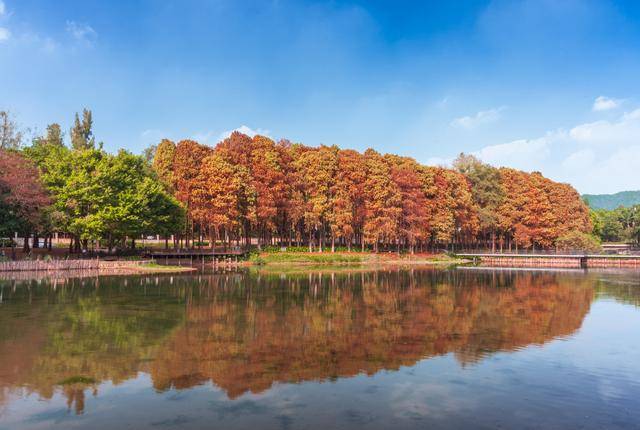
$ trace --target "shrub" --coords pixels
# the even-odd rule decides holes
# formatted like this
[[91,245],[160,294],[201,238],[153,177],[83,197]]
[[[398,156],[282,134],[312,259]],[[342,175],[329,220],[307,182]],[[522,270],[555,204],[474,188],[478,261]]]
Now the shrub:
[[260,266],[266,264],[266,261],[258,254],[251,254],[249,258],[249,259],[252,263],[252,264]]
[[572,231],[557,239],[556,246],[559,250],[578,250],[594,252],[601,250],[600,241],[595,236],[577,231]]

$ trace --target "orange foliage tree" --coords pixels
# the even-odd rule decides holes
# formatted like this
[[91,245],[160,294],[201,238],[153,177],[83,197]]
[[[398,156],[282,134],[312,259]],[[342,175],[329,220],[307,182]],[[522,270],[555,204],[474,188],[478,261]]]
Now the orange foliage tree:
[[571,185],[555,183],[536,172],[528,173],[508,168],[495,168],[463,154],[454,163],[455,169],[419,165],[414,159],[389,154],[383,155],[371,149],[361,153],[332,146],[309,147],[284,140],[277,142],[265,136],[250,137],[235,131],[213,149],[188,139],[177,143],[163,141],[158,147],[153,165],[162,179],[167,182],[188,210],[187,239],[198,234],[211,237],[213,246],[218,240],[228,245],[234,240],[238,243],[263,245],[307,245],[310,250],[341,246],[351,250],[353,245],[374,249],[415,250],[488,246],[495,250],[496,241],[511,248],[552,248],[559,238],[571,233],[590,233],[592,228],[587,208]]

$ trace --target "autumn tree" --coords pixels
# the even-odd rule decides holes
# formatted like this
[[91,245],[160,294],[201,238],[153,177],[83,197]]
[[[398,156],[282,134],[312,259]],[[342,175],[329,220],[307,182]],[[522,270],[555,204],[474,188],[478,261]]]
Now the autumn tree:
[[[310,251],[314,242],[314,235],[318,235],[318,248],[322,252],[324,243],[325,227],[333,217],[332,209],[333,205],[334,180],[337,169],[337,147],[321,146],[317,148],[306,148],[299,152],[294,162],[295,167],[299,174],[302,185],[304,208],[303,218],[309,235],[309,245]],[[332,250],[335,250],[335,235],[332,233]]]
[[28,252],[30,233],[41,226],[42,220],[42,212],[50,203],[50,199],[40,180],[39,174],[35,165],[30,161],[16,152],[0,149],[0,236],[9,236],[14,232],[22,233],[24,240],[24,250]]
[[396,241],[400,218],[402,211],[400,190],[392,178],[390,165],[381,155],[372,149],[367,149],[364,154],[367,177],[365,183],[365,205],[366,215],[364,229],[365,242],[373,244],[374,252],[378,251],[380,241],[389,244]]
[[337,168],[332,192],[333,200],[333,207],[330,225],[332,235],[345,241],[349,251],[356,235],[361,236],[361,244],[364,248],[363,232],[365,219],[365,194],[366,172],[363,155],[353,150],[339,150],[337,158]]
[[386,158],[391,168],[391,176],[400,193],[401,211],[398,226],[398,231],[400,240],[409,247],[410,252],[413,253],[417,244],[426,241],[430,233],[430,221],[429,207],[423,187],[421,175],[421,166],[414,160],[410,158],[391,155],[387,155]]
[[202,161],[212,152],[211,148],[199,144],[192,140],[184,140],[179,142],[176,146],[173,162],[173,171],[172,173],[176,196],[184,205],[187,211],[187,222],[185,228],[185,245],[189,247],[189,241],[194,235],[193,213],[194,205],[194,192],[196,181],[200,174]]
[[169,189],[174,189],[173,167],[176,149],[175,143],[167,139],[162,139],[155,149],[153,159],[151,165],[158,176]]
[[268,137],[257,135],[252,139],[251,151],[250,172],[252,180],[252,188],[255,194],[255,228],[259,246],[270,242],[273,234],[277,229],[278,212],[288,194],[288,186],[282,161],[282,155],[275,142]]
[[242,197],[242,182],[244,177],[241,173],[242,167],[230,163],[218,153],[213,152],[203,160],[198,176],[194,179],[193,197],[191,211],[193,218],[209,233],[212,248],[218,238],[230,239],[230,233],[238,227],[240,206],[239,202]]

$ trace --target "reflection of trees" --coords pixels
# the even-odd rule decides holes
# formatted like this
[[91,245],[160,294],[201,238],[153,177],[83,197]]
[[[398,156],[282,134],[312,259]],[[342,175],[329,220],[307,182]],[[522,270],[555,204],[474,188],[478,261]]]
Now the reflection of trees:
[[[157,389],[188,387],[209,380],[226,390],[231,398],[248,391],[261,392],[277,382],[333,379],[362,372],[372,374],[382,369],[395,369],[403,365],[412,365],[419,359],[453,352],[463,364],[473,362],[492,352],[513,350],[534,343],[542,343],[558,336],[566,336],[578,329],[591,303],[593,292],[586,279],[583,287],[573,285],[582,278],[566,278],[555,274],[434,272],[428,271],[381,271],[354,274],[252,278],[239,288],[216,287],[219,293],[202,302],[194,301],[187,306],[186,322],[161,349],[150,369]],[[220,278],[213,283],[222,283]]]
[[122,278],[74,279],[56,283],[55,288],[49,283],[34,282],[16,285],[12,287],[2,286],[5,297],[4,309],[0,316],[0,355],[3,359],[3,369],[0,374],[0,402],[9,389],[19,389],[27,393],[36,392],[44,398],[51,398],[57,386],[67,397],[70,406],[75,405],[76,412],[82,412],[86,387],[95,391],[96,383],[110,381],[116,384],[135,376],[145,362],[153,358],[154,351],[160,341],[182,318],[184,306],[174,299],[159,303],[149,298],[157,299],[157,285],[144,285],[154,278],[140,278],[125,285]]
[[261,392],[276,382],[323,380],[411,365],[421,358],[452,353],[465,365],[496,351],[508,351],[570,334],[579,327],[593,297],[593,279],[554,274],[409,270],[405,271],[387,270],[374,272],[310,273],[283,276],[234,273],[200,276],[75,279],[53,285],[48,281],[0,285],[3,301],[0,316],[0,405],[8,391],[17,390],[50,398],[56,390],[66,396],[70,408],[81,414],[86,395],[97,394],[98,383],[109,381],[116,384],[133,377],[140,371],[149,372],[157,389],[186,388],[209,380],[223,388],[231,398],[248,391]]
[[[621,271],[611,270],[594,271],[594,276],[598,276],[598,280],[595,284],[596,294],[601,297],[610,298],[622,303],[630,304],[640,308],[640,271],[625,270]],[[606,273],[606,276],[602,276],[602,273]]]

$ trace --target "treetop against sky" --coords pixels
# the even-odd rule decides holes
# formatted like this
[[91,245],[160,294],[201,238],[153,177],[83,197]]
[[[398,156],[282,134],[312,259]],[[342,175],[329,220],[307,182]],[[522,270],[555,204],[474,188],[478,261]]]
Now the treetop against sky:
[[72,127],[67,114],[89,106],[100,120],[94,130],[111,153],[122,147],[136,153],[165,137],[177,141],[185,137],[213,146],[235,128],[251,136],[261,134],[316,146],[322,144],[410,156],[425,164],[449,164],[459,152],[471,153],[490,164],[540,172],[554,180],[573,183],[582,194],[640,189],[640,176],[634,171],[640,156],[640,105],[637,80],[640,70],[640,2],[617,0],[486,0],[455,2],[375,1],[297,1],[257,2],[188,0],[179,2],[143,0],[119,2],[0,0],[0,110],[11,110],[21,124],[35,127],[40,135],[49,123],[58,122],[64,131]]

